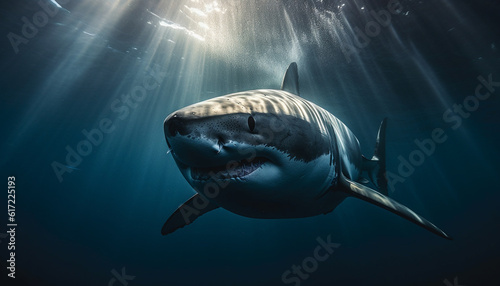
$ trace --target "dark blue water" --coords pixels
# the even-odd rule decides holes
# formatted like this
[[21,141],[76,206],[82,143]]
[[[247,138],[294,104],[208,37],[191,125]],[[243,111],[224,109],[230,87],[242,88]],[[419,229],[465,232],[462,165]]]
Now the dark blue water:
[[[499,196],[500,56],[499,4],[494,1],[274,1],[118,1],[59,1],[60,9],[51,1],[2,1],[0,26],[2,31],[0,92],[1,96],[1,173],[5,186],[0,198],[3,209],[0,224],[1,285],[442,285],[497,285],[500,262]],[[439,226],[455,239],[449,242],[393,214],[352,197],[328,215],[300,219],[260,220],[241,217],[219,208],[165,238],[159,233],[167,217],[194,193],[176,167],[165,142],[162,123],[166,115],[186,105],[227,93],[259,88],[279,88],[285,68],[293,61],[298,63],[302,96],[324,107],[346,123],[359,138],[364,154],[371,157],[379,121],[388,116],[387,168],[393,175],[391,196]],[[7,179],[11,175],[16,177],[16,279],[8,278]],[[311,260],[321,240],[340,244],[324,261]],[[295,266],[304,267],[301,274],[291,274],[297,283],[282,280],[283,273]],[[414,142],[428,142],[426,153]],[[410,162],[411,170],[401,167],[404,161]]]

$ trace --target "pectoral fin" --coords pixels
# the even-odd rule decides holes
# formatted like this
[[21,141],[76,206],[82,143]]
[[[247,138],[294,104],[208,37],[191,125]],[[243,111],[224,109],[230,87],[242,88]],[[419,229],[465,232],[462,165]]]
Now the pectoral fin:
[[167,220],[163,226],[161,231],[162,235],[166,235],[175,231],[178,229],[190,224],[199,217],[204,214],[218,208],[218,206],[209,202],[207,199],[198,194],[196,194],[179,207]]
[[344,191],[348,192],[351,195],[366,201],[390,211],[418,225],[423,227],[432,232],[444,238],[452,240],[452,238],[433,224],[417,214],[407,207],[376,191],[363,185],[352,181],[348,179],[342,174],[340,176],[340,181]]

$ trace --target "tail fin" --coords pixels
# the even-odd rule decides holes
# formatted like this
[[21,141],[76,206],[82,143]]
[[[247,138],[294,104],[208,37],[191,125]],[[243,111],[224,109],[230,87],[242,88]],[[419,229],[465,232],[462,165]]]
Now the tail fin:
[[387,196],[388,194],[386,171],[386,136],[387,118],[384,118],[381,123],[377,136],[373,158],[369,159],[363,157],[363,171],[367,172],[370,180],[378,189],[379,192]]

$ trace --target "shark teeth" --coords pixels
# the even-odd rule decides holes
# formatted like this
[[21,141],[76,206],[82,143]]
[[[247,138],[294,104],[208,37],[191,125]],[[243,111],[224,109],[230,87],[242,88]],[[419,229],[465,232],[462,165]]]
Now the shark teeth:
[[191,176],[193,180],[202,181],[207,181],[211,179],[216,180],[227,180],[245,177],[261,167],[265,163],[268,161],[266,158],[257,157],[250,161],[246,160],[241,160],[236,163],[232,164],[227,164],[223,166],[219,166],[206,168],[191,168]]

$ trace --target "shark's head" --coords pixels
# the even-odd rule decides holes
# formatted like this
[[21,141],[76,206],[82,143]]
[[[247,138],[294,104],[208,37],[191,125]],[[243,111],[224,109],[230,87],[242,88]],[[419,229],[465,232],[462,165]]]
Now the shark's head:
[[[176,162],[184,177],[195,190],[220,206],[236,213],[252,217],[274,217],[274,215],[294,217],[294,205],[303,205],[305,200],[313,201],[326,186],[331,183],[335,176],[331,137],[320,122],[320,115],[304,100],[288,92],[280,90],[255,90],[218,97],[189,106],[174,112],[167,117],[164,123],[164,130],[167,143]],[[256,213],[257,208],[261,213]]]

